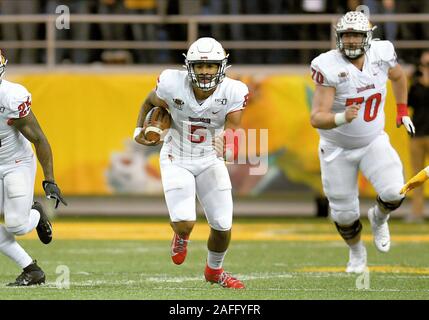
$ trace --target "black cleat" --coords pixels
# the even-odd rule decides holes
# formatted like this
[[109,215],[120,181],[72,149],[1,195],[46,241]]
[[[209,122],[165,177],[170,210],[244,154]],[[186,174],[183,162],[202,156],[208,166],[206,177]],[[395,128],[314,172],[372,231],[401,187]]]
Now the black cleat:
[[16,278],[15,282],[6,285],[10,287],[38,285],[45,283],[45,275],[42,269],[37,265],[37,261],[35,259],[32,264],[31,264],[22,270],[24,271]]
[[37,210],[40,214],[40,219],[38,224],[36,228],[38,236],[41,242],[45,244],[49,244],[52,240],[52,226],[42,206],[39,202],[35,201],[33,204],[32,209],[33,209]]

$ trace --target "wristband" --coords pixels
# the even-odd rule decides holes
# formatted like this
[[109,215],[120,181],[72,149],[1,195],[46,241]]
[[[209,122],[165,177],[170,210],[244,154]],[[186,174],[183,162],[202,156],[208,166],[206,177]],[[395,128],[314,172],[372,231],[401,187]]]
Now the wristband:
[[396,123],[398,127],[402,124],[402,117],[407,116],[408,116],[408,111],[407,104],[402,103],[398,103],[397,106],[397,112]]
[[345,115],[345,112],[341,112],[343,113],[336,113],[335,116],[334,121],[337,127],[347,123]]
[[238,136],[234,129],[227,129],[226,133],[224,136],[224,159],[228,162],[232,162],[238,159],[238,153],[239,141]]
[[135,139],[143,130],[143,128],[141,127],[137,127],[136,129],[135,127],[133,138]]

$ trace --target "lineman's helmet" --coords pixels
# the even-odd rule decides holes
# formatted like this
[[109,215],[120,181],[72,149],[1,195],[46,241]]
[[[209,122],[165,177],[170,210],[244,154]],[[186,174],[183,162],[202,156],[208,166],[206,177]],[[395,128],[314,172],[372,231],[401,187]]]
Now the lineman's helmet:
[[[336,45],[339,50],[350,59],[355,59],[359,57],[365,53],[370,47],[372,38],[372,34],[376,27],[373,27],[364,13],[357,11],[350,11],[345,14],[338,22],[335,29],[336,33]],[[359,33],[363,34],[363,39],[361,44],[356,46],[350,47],[345,48],[342,38],[343,33]]]

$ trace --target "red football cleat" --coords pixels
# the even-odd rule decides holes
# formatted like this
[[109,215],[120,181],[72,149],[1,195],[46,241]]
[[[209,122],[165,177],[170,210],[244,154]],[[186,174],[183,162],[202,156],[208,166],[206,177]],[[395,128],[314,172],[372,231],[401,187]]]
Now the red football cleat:
[[229,273],[225,272],[223,268],[219,269],[211,269],[207,264],[204,273],[206,281],[213,283],[216,283],[220,285],[225,288],[241,289],[245,288],[244,284],[239,280],[236,278],[232,277]]
[[188,236],[181,238],[175,233],[174,232],[174,236],[172,240],[171,249],[171,257],[174,263],[178,265],[182,264],[184,261],[186,257],[187,251],[187,244],[189,240],[189,236]]

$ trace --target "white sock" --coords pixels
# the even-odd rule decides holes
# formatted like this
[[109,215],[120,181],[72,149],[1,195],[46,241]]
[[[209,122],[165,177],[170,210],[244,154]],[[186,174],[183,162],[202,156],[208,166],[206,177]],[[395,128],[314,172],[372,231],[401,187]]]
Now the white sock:
[[364,251],[364,244],[362,240],[358,240],[360,241],[355,244],[351,245],[349,245],[350,249],[354,254],[358,254],[362,252],[363,249]]
[[207,262],[208,266],[212,269],[221,269],[223,264],[224,258],[226,254],[227,251],[223,252],[215,252],[208,250],[208,257]]
[[376,205],[375,208],[375,216],[377,220],[380,224],[385,222],[389,219],[390,215],[388,212],[387,214],[382,212],[378,205]]
[[4,225],[0,225],[0,251],[7,256],[17,263],[21,268],[24,268],[31,264],[33,260],[25,251],[16,241],[14,235],[13,235],[7,231]]
[[16,235],[24,235],[32,231],[37,225],[40,219],[40,214],[37,210],[33,209],[30,210],[29,219],[27,225],[23,227],[19,227],[19,229],[13,228],[8,228],[8,231],[15,234]]

